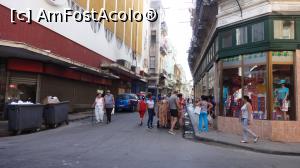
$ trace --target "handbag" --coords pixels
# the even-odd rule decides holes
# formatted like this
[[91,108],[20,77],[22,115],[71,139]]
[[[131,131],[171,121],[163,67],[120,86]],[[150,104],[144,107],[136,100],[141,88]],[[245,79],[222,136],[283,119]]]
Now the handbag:
[[115,108],[113,108],[111,113],[113,116],[115,112]]
[[209,123],[212,123],[212,119],[213,120],[210,114],[208,114],[207,117]]
[[201,107],[197,106],[196,106],[194,110],[194,113],[198,115],[200,115],[201,109]]

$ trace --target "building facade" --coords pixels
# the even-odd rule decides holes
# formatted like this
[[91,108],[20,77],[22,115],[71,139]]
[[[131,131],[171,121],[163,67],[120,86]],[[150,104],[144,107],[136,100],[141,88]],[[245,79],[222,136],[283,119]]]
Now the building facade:
[[213,95],[217,104],[216,111],[218,118],[218,129],[222,131],[239,134],[241,130],[239,119],[243,95],[248,95],[252,100],[255,122],[253,129],[263,138],[275,141],[296,142],[300,142],[300,122],[299,118],[300,112],[298,95],[300,94],[298,73],[300,69],[299,59],[300,41],[300,15],[299,11],[300,7],[300,2],[296,0],[255,0],[251,1],[237,0],[229,0],[213,1],[197,0],[193,12],[194,18],[192,22],[194,32],[194,36],[191,43],[189,61],[194,80],[195,98],[203,94],[208,95]]
[[152,95],[159,96],[157,95],[165,94],[166,80],[167,76],[166,69],[166,58],[168,54],[168,47],[167,34],[168,30],[167,29],[167,25],[165,21],[164,9],[163,8],[162,1],[160,0],[152,0],[150,6],[157,11],[158,11],[159,15],[159,19],[155,22],[150,23],[150,31],[151,31],[150,35],[149,62],[149,66],[148,73],[149,71],[148,84],[148,91],[152,93]]
[[[66,9],[71,9],[75,12],[80,12],[96,10],[98,13],[103,7],[109,12],[114,10],[130,12],[129,9],[142,12],[149,9],[149,0],[62,0],[58,1],[46,0],[29,0],[22,2],[15,0],[0,0],[0,68],[1,74],[0,78],[1,84],[0,96],[1,112],[4,112],[4,105],[9,102],[16,99],[27,100],[37,103],[41,102],[47,96],[56,96],[62,101],[66,100],[70,101],[73,109],[89,107],[95,96],[97,89],[105,90],[110,89],[115,94],[127,92],[138,92],[146,90],[147,82],[144,76],[147,74],[148,62],[148,55],[142,53],[148,53],[147,40],[143,37],[147,37],[149,24],[148,21],[138,22],[109,22],[105,21],[101,22],[78,22],[73,19],[67,21],[57,22],[43,20],[38,21],[36,17],[42,9],[49,12],[63,13]],[[27,12],[32,10],[33,22],[30,24],[19,21],[12,23],[12,16],[23,11]],[[55,15],[56,19],[60,20],[59,15]],[[11,12],[14,10],[18,12]]]

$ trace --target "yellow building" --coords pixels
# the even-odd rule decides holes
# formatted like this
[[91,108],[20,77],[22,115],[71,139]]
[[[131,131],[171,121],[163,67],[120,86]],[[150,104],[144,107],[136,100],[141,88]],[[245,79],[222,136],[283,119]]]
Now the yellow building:
[[[117,39],[121,41],[138,56],[142,56],[143,36],[143,22],[131,21],[122,22],[122,21],[115,22],[111,21],[105,21],[101,23],[103,24],[106,30],[116,35]],[[75,0],[73,1],[83,8],[89,11],[94,10],[99,13],[104,8],[108,14],[113,11],[119,12],[124,10],[130,16],[131,10],[136,11],[143,13],[144,9],[144,0],[88,0]]]

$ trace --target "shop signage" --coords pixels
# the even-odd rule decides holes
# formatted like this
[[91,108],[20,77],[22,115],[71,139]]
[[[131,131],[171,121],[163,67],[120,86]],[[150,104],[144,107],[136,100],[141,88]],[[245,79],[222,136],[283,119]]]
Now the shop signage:
[[224,67],[239,66],[241,65],[241,59],[242,61],[241,56],[236,56],[238,57],[227,58],[223,60],[223,65]]
[[293,62],[294,52],[292,51],[272,51],[272,62],[279,63],[291,63]]
[[272,51],[272,56],[283,57],[293,56],[294,54],[294,52],[292,51]]
[[267,61],[267,52],[260,52],[262,53],[257,53],[244,55],[244,63],[245,65],[254,64],[259,64],[266,63]]

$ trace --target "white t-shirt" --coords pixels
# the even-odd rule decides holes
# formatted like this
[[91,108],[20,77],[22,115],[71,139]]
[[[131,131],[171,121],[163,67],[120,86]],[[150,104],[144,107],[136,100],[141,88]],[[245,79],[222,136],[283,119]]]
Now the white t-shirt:
[[147,100],[147,102],[146,102],[148,106],[149,109],[154,109],[154,101],[152,100]]
[[104,98],[100,98],[96,97],[95,102],[96,102],[96,106],[102,106],[100,107],[104,106]]

